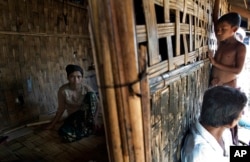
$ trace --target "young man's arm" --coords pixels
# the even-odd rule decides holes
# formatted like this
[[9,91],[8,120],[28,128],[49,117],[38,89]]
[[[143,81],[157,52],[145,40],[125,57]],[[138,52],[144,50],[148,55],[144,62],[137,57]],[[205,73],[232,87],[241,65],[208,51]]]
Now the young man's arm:
[[52,120],[51,123],[44,129],[53,129],[56,124],[61,118],[65,110],[65,103],[64,96],[62,94],[61,89],[59,89],[58,94],[58,109],[55,116]]
[[234,67],[230,66],[228,66],[221,64],[217,63],[213,57],[212,54],[209,54],[209,58],[212,65],[217,68],[223,71],[231,72],[232,73],[239,74],[242,70],[245,60],[246,52],[246,48],[244,44],[241,44],[238,48],[237,50],[236,63]]
[[216,25],[216,23],[218,19],[219,15],[220,17],[219,12],[220,4],[220,0],[215,0],[214,4],[213,13],[213,18],[212,16],[214,24]]

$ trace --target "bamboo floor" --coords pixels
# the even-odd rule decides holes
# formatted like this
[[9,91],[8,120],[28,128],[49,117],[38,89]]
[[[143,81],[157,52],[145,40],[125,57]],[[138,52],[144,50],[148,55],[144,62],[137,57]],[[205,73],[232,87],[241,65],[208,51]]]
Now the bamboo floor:
[[12,133],[6,141],[0,144],[0,161],[3,162],[65,162],[108,162],[108,158],[104,135],[92,135],[75,142],[69,143],[63,143],[55,130],[45,130],[40,127],[29,129],[25,128]]

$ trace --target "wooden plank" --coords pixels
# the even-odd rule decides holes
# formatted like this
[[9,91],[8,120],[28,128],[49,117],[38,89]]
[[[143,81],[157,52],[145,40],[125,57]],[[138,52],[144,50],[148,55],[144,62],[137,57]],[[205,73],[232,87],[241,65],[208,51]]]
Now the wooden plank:
[[181,22],[180,17],[180,11],[176,10],[175,15],[176,16],[175,21],[176,19],[175,24],[175,33],[176,41],[175,39],[176,43],[176,47],[174,48],[176,48],[175,53],[176,51],[175,56],[179,56],[180,54],[180,20]]
[[184,33],[183,37],[184,49],[184,60],[185,66],[187,64],[189,59],[188,58],[188,45],[186,36]]
[[[185,34],[181,35],[183,36],[183,40],[181,41],[183,41],[184,49],[184,60],[185,66],[188,62],[188,46],[187,39]],[[185,0],[184,11],[182,22],[183,23],[187,22],[186,21],[186,18],[187,14],[186,16],[187,6],[187,2],[189,1]]]
[[[204,66],[208,60],[201,60],[203,61],[199,61],[192,64],[187,65],[184,67],[179,68],[170,72],[164,74],[160,76],[156,76],[149,79],[150,86],[151,90],[151,92],[154,92],[156,90],[153,88],[159,89],[164,87],[167,86],[174,81],[179,79],[187,75],[188,75],[194,71],[195,71],[200,68]],[[156,85],[160,82],[163,82],[164,80],[164,86]]]
[[247,29],[250,30],[250,18],[246,19],[248,20],[247,23]]
[[26,124],[27,127],[36,126],[49,123],[52,121],[50,120],[44,120],[46,121],[42,121],[34,122]]
[[148,76],[146,75],[147,71],[147,49],[145,46],[141,46],[140,48],[139,59],[139,65],[140,73],[143,78],[141,78],[141,86],[140,84],[141,90],[142,109],[143,120],[144,142],[145,148],[149,148],[145,150],[146,155],[145,156],[145,162],[150,162],[152,161],[151,152],[151,144],[152,146],[151,139],[151,124],[150,119],[151,115],[150,106],[150,93],[149,89]]
[[169,71],[174,69],[175,67],[173,58],[174,56],[172,42],[172,38],[173,37],[169,36],[165,39],[167,39],[167,43],[168,55],[168,69]]
[[144,11],[145,15],[146,23],[148,47],[149,60],[149,64],[150,66],[155,64],[159,62],[160,62],[159,55],[159,50],[158,37],[157,26],[155,10],[154,5],[154,1],[150,0],[142,0],[143,4]]
[[250,11],[246,9],[233,5],[231,5],[230,11],[232,12],[236,12],[240,14],[241,16],[245,18],[249,18],[250,16]]
[[63,33],[62,34],[58,33],[59,34],[54,33],[56,34],[51,34],[40,32],[17,32],[13,31],[15,32],[11,31],[0,31],[0,35],[7,35],[22,36],[32,36],[47,37],[56,37],[77,38],[90,39],[88,35],[71,34],[67,34]]
[[180,22],[185,23],[186,19],[187,11],[188,0],[184,0],[184,4],[183,8],[184,6],[183,10],[183,14],[182,21]]
[[195,50],[193,48],[193,42],[194,44],[193,40],[194,41],[193,37],[194,37],[193,27],[192,23],[193,25],[193,18],[190,14],[189,16],[189,50],[191,51]]
[[163,0],[164,10],[164,19],[166,23],[169,22],[170,22],[170,0]]

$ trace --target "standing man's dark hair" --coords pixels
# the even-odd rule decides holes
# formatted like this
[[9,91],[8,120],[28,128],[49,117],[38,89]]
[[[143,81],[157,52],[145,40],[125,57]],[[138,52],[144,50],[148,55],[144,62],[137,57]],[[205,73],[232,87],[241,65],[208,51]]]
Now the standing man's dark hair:
[[241,17],[238,13],[234,12],[230,12],[230,13],[225,14],[218,19],[217,24],[221,23],[222,22],[226,22],[232,26],[240,27],[241,21]]

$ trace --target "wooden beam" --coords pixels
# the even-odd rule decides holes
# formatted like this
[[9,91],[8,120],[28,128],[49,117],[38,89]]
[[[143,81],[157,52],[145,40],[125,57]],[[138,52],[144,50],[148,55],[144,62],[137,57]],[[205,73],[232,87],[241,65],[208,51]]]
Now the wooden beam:
[[250,11],[249,11],[246,9],[233,5],[231,5],[230,10],[232,12],[237,12],[238,13],[243,17],[247,19],[247,25],[248,23],[247,28],[248,31],[250,28],[250,20],[249,19],[250,15]]
[[247,30],[250,30],[250,18],[248,18],[247,21],[248,22],[247,25]]
[[247,10],[247,8],[248,8],[246,0],[244,0],[244,4]]
[[241,16],[246,18],[250,17],[250,11],[249,11],[246,9],[233,5],[231,5],[230,11],[239,13]]

